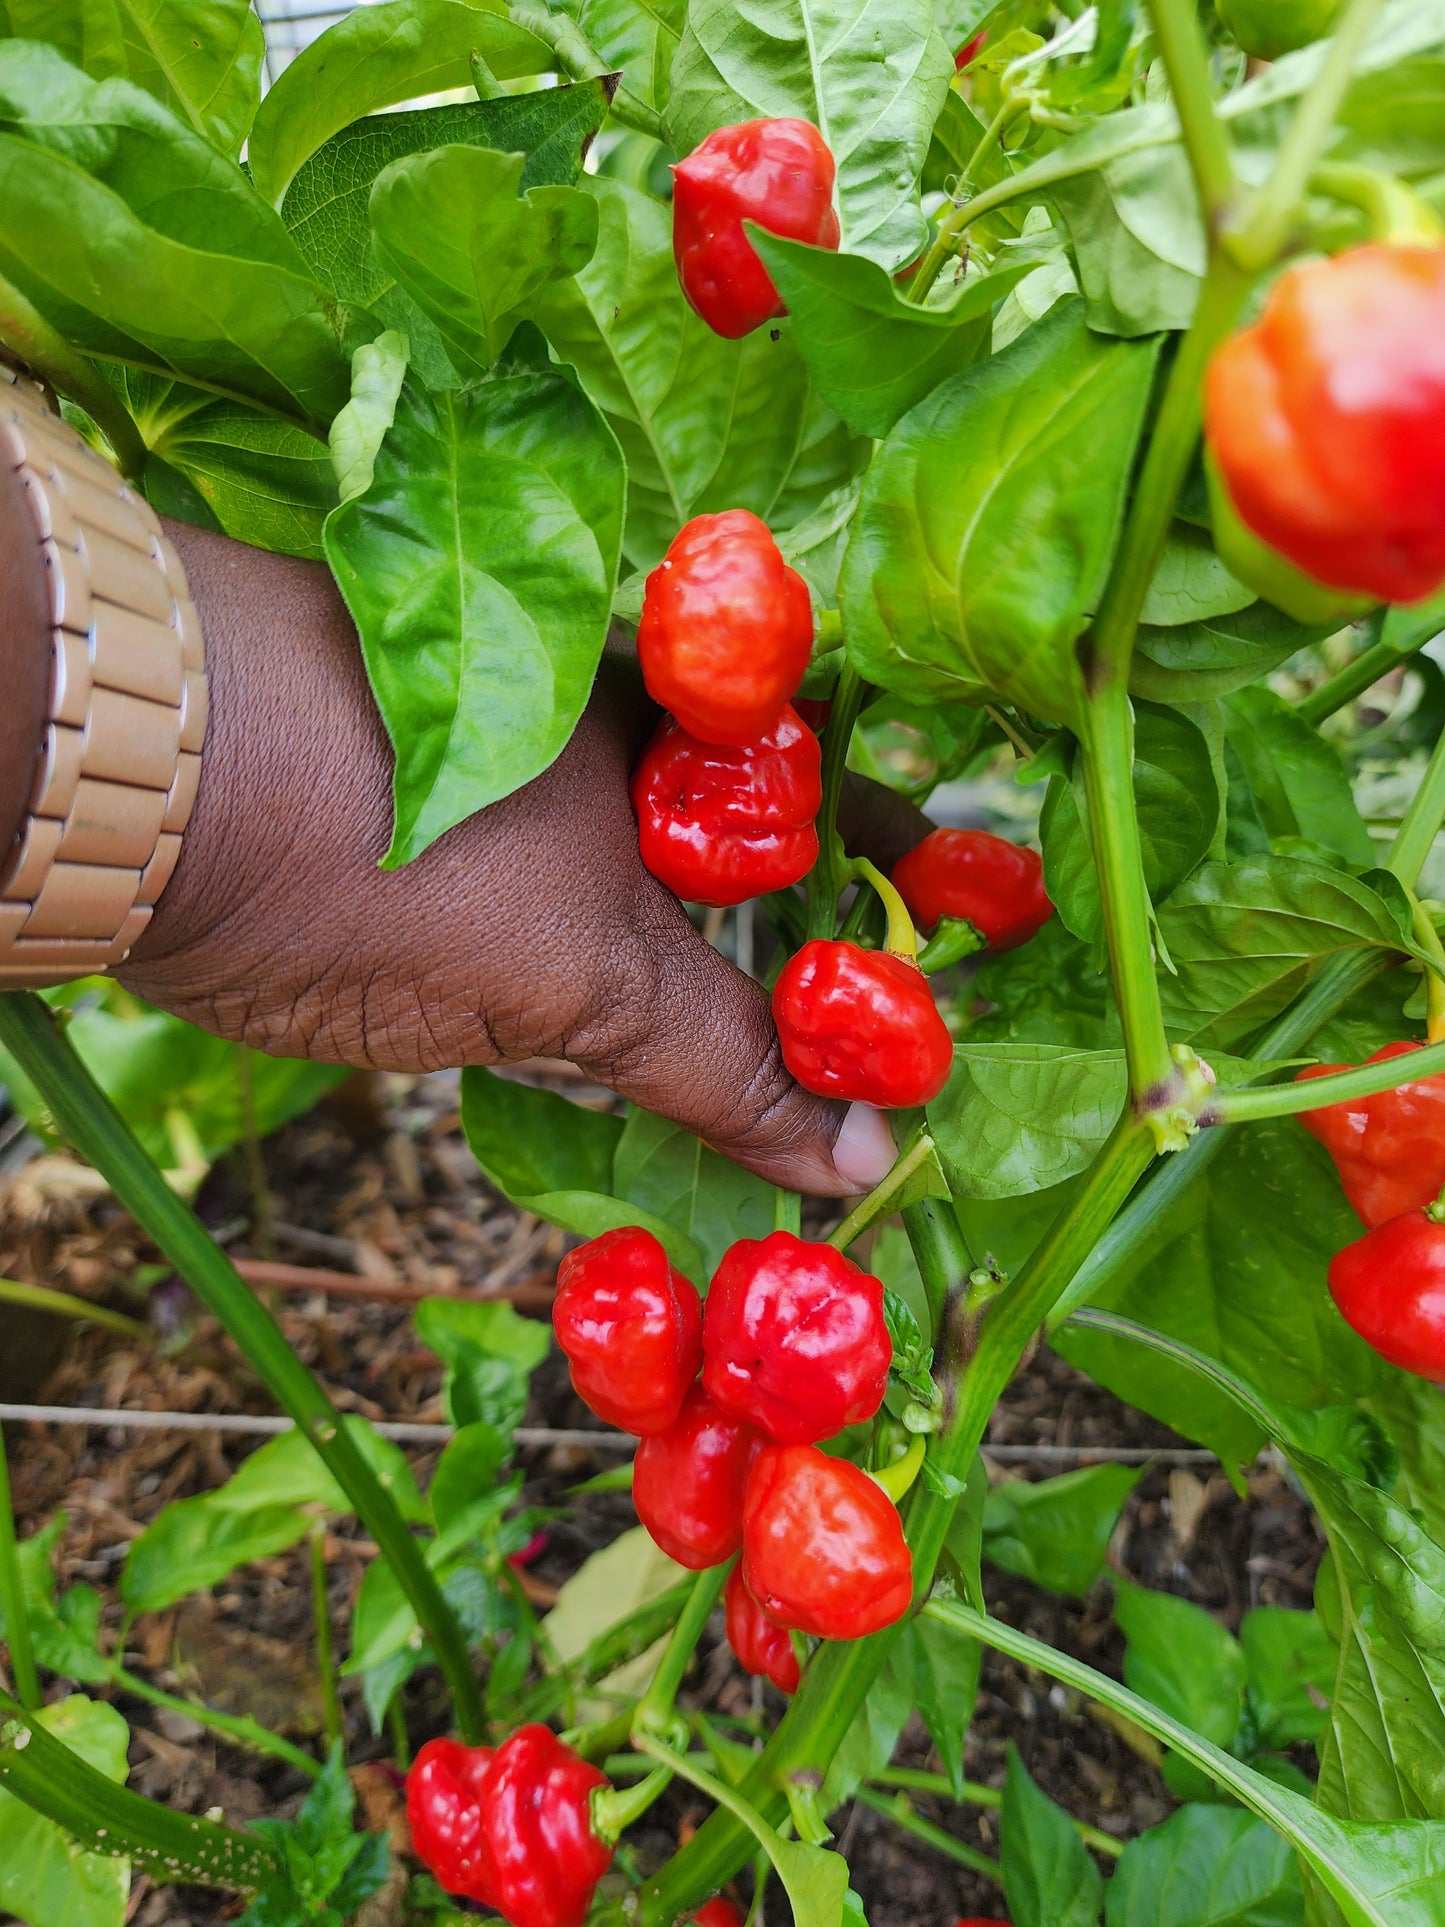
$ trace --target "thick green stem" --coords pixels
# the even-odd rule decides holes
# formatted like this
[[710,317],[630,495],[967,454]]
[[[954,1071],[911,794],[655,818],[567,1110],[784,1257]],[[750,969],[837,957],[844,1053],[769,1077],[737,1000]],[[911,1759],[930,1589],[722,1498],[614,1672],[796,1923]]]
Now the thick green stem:
[[158,1884],[181,1883],[246,1891],[259,1887],[275,1864],[271,1848],[259,1839],[203,1819],[182,1815],[141,1797],[108,1779],[0,1694],[0,1786],[66,1830],[84,1852],[129,1860]]
[[904,1792],[884,1796],[863,1788],[856,1796],[860,1803],[890,1819],[893,1823],[942,1854],[1002,1888],[1003,1876],[1000,1864],[982,1851],[970,1847],[945,1830],[916,1813]]
[[326,1532],[324,1520],[313,1523],[309,1536],[310,1567],[317,1667],[322,1701],[325,1737],[329,1748],[344,1744],[344,1727],[335,1662],[330,1617],[329,1592],[325,1552]]
[[920,1272],[929,1309],[932,1340],[936,1346],[943,1331],[951,1295],[960,1292],[974,1267],[974,1260],[950,1199],[926,1198],[906,1207],[901,1216]]
[[837,812],[853,730],[868,687],[846,661],[839,675],[829,717],[823,733],[822,758],[823,803],[818,817],[819,857],[807,883],[808,912],[806,933],[808,938],[832,938],[835,930],[838,899],[849,869],[836,830]]
[[1207,231],[1214,234],[1222,224],[1233,204],[1238,186],[1222,125],[1215,111],[1209,61],[1194,0],[1149,0],[1149,11],[1199,197]]
[[[679,1723],[675,1708],[676,1697],[699,1640],[722,1593],[733,1562],[728,1562],[701,1572],[692,1584],[688,1599],[676,1622],[665,1651],[646,1693],[637,1705],[632,1720],[633,1743],[640,1746],[644,1737],[651,1736],[667,1742],[675,1739]],[[686,1744],[685,1721],[680,1742]]]
[[481,1695],[462,1629],[398,1509],[342,1425],[339,1413],[219,1247],[166,1183],[164,1177],[70,1047],[48,1007],[31,993],[0,994],[0,1037],[36,1087],[66,1139],[102,1174],[123,1206],[135,1217],[224,1328],[333,1473],[397,1578],[435,1652],[453,1694],[459,1732],[469,1745],[481,1742],[484,1724]]
[[1386,866],[1413,892],[1445,819],[1445,732],[1433,750],[1424,776],[1399,827],[1386,860]]
[[959,235],[974,216],[966,197],[966,191],[988,152],[1000,140],[1009,123],[1024,109],[1021,103],[1005,99],[981,137],[952,190],[952,207],[941,221],[937,232],[908,285],[905,298],[911,303],[922,304],[950,256],[955,252]]
[[190,1699],[169,1693],[117,1663],[112,1665],[110,1677],[117,1687],[156,1707],[179,1714],[222,1736],[244,1750],[281,1760],[314,1779],[320,1770],[317,1762],[301,1749],[249,1717],[226,1714]]
[[84,409],[107,438],[121,471],[129,479],[138,479],[145,466],[149,450],[122,401],[89,360],[70,347],[47,319],[6,279],[0,275],[0,348],[6,349],[55,390]]
[[5,1443],[0,1431],[0,1608],[15,1690],[22,1707],[29,1712],[42,1704],[21,1570]]
[[893,1215],[899,1208],[899,1200],[917,1171],[933,1157],[935,1147],[931,1137],[925,1130],[875,1190],[867,1194],[825,1241],[840,1251],[846,1251],[859,1236],[879,1220]]

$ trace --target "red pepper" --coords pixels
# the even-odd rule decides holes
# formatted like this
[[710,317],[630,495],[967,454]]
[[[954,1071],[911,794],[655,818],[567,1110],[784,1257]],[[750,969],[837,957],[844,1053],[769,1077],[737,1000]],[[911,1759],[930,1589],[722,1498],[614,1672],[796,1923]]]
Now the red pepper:
[[640,1520],[661,1550],[691,1570],[703,1570],[731,1558],[741,1547],[744,1492],[751,1464],[763,1442],[752,1429],[719,1408],[700,1384],[689,1391],[676,1424],[666,1432],[643,1440],[635,1459],[633,1499]]
[[796,1691],[800,1680],[800,1667],[789,1633],[767,1617],[746,1588],[740,1567],[735,1567],[728,1577],[724,1595],[726,1635],[736,1657],[749,1674],[766,1677],[784,1694],[790,1696]]
[[693,1917],[696,1927],[745,1927],[744,1917],[734,1904],[721,1895],[706,1903]]
[[671,1265],[660,1241],[645,1229],[630,1227],[607,1232],[566,1255],[559,1266],[553,1320],[558,1343],[569,1362],[574,1389],[599,1418],[639,1437],[663,1432],[674,1423],[701,1364],[702,1305],[695,1286]]
[[681,899],[713,906],[731,905],[797,883],[815,864],[819,848],[815,820],[822,803],[821,753],[817,738],[787,705],[769,731],[752,747],[720,746],[699,741],[672,719],[664,720],[633,775],[631,793],[639,825],[639,845],[644,865]]
[[773,993],[773,1010],[785,1064],[799,1084],[816,1093],[892,1109],[924,1104],[947,1083],[953,1061],[953,1041],[936,1007],[926,978],[912,961],[880,951],[867,951],[846,941],[811,940],[782,968]]
[[742,1572],[745,1585],[769,1618],[782,1625],[828,1640],[857,1639],[893,1623],[908,1609],[912,1595],[912,1563],[896,1506],[876,1482],[849,1461],[829,1457],[813,1446],[766,1446],[757,1456],[745,1492]]
[[1392,601],[1418,601],[1445,581],[1445,322],[1445,248],[1371,245],[1291,267],[1273,286],[1258,322],[1233,336],[1215,355],[1206,379],[1205,420],[1210,446],[1234,507],[1248,528],[1305,572],[1330,587]]
[[836,251],[842,233],[832,197],[836,170],[833,155],[816,128],[800,118],[752,120],[715,131],[674,169],[673,238],[678,277],[688,302],[714,332],[728,339],[740,338],[787,310],[742,225],[746,219],[770,233]]
[[895,865],[891,878],[920,927],[930,930],[943,916],[972,922],[994,952],[1009,950],[1029,940],[1052,917],[1054,908],[1044,889],[1041,857],[1035,852],[984,831],[943,828],[933,830]]
[[955,1927],[1011,1927],[1010,1922],[994,1919],[987,1919],[980,1917],[969,1917],[955,1923]]
[[758,743],[775,727],[807,668],[813,642],[813,615],[807,583],[784,559],[766,524],[746,509],[693,517],[674,538],[660,564],[648,575],[636,641],[639,661],[648,693],[693,736],[705,742],[745,747]]
[[1329,1289],[1343,1317],[1374,1350],[1391,1363],[1422,1378],[1445,1384],[1445,1222],[1445,1207],[1435,1204],[1396,1216],[1336,1254],[1329,1268]]
[[522,1726],[497,1749],[469,1748],[448,1739],[434,1740],[420,1750],[406,1780],[406,1807],[415,1852],[446,1892],[477,1900],[499,1912],[512,1927],[582,1927],[596,1885],[611,1863],[614,1850],[593,1832],[591,1810],[593,1791],[609,1786],[606,1777],[540,1724]]
[[717,1404],[782,1444],[815,1443],[874,1416],[883,1400],[892,1355],[880,1282],[827,1244],[809,1242],[781,1229],[760,1241],[741,1240],[726,1251],[710,1288],[703,1319],[703,1383]]
[[[1298,1114],[1298,1121],[1330,1151],[1349,1201],[1366,1226],[1374,1228],[1403,1213],[1430,1204],[1445,1184],[1445,1074],[1439,1074],[1368,1097],[1353,1099]],[[1372,1054],[1371,1064],[1410,1054],[1422,1046],[1398,1041]],[[1302,1081],[1352,1067],[1326,1063],[1299,1073]]]
[[955,71],[963,71],[977,59],[988,37],[987,29],[980,29],[957,50],[955,57]]

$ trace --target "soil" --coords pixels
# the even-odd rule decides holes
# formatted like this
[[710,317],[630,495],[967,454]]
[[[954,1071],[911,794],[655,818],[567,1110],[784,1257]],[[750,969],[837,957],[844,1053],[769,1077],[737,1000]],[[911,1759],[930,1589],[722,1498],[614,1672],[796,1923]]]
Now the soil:
[[[460,1132],[455,1078],[358,1078],[264,1146],[280,1261],[342,1270],[396,1297],[399,1288],[507,1295],[525,1312],[544,1317],[563,1236],[500,1199],[476,1170]],[[137,1296],[137,1267],[153,1257],[139,1233],[67,1160],[20,1164],[15,1146],[0,1207],[0,1274],[58,1287],[150,1318],[158,1343],[7,1312],[0,1396],[56,1404],[261,1415],[275,1409],[243,1360],[173,1278]],[[1309,1606],[1320,1543],[1308,1506],[1264,1461],[1239,1499],[1217,1469],[1153,1465],[1135,1491],[1109,1553],[1116,1571],[1197,1601],[1233,1629],[1250,1605]],[[6,1428],[16,1507],[24,1533],[64,1508],[61,1584],[87,1581],[107,1596],[105,1626],[120,1630],[113,1584],[127,1545],[168,1501],[221,1483],[256,1442],[228,1436],[29,1424]],[[131,1627],[127,1663],[153,1684],[256,1717],[310,1746],[321,1730],[304,1547]],[[1007,1660],[987,1655],[966,1764],[971,1780],[1000,1786],[1010,1739],[1042,1787],[1075,1815],[1122,1841],[1165,1818],[1174,1805],[1153,1764],[1077,1696]],[[406,1305],[288,1290],[275,1301],[287,1337],[343,1408],[376,1419],[441,1419],[439,1367],[414,1336]],[[221,1808],[232,1823],[295,1812],[306,1783],[293,1768],[231,1748],[184,1717],[117,1693],[132,1732],[131,1786],[186,1813]],[[858,1803],[832,1817],[872,1927],[949,1927],[961,1915],[1002,1911],[998,1888]],[[1042,1350],[1013,1383],[993,1421],[993,1445],[1060,1444],[1095,1451],[1188,1444]],[[997,1614],[1116,1676],[1122,1652],[1105,1581],[1077,1603],[992,1571],[987,1588]],[[627,1494],[606,1493],[573,1503],[526,1577],[539,1608],[590,1553],[636,1522]],[[394,1826],[400,1814],[394,1782],[354,1690],[343,1688],[351,1760],[368,1822]],[[217,1894],[136,1883],[129,1918],[140,1927],[212,1927],[238,1910]],[[563,1490],[619,1461],[582,1445],[524,1447],[527,1504],[561,1504]],[[214,1171],[197,1204],[235,1256],[259,1255],[241,1159]],[[691,1704],[746,1718],[755,1696],[714,1626],[688,1688]],[[328,1533],[326,1551],[335,1624],[341,1630],[372,1549],[352,1520]],[[643,1868],[664,1858],[703,1816],[697,1796],[668,1796],[630,1838]],[[529,1426],[595,1429],[555,1354],[536,1376]],[[995,1814],[915,1795],[916,1812],[972,1847],[998,1854]],[[435,1681],[418,1678],[407,1711],[413,1745],[443,1728],[446,1710]],[[904,1731],[895,1763],[938,1770],[918,1717]],[[563,1067],[527,1072],[602,1103]],[[995,1477],[1045,1476],[1063,1466],[1008,1463]],[[775,1886],[767,1899],[767,1927],[782,1927],[788,1909]],[[436,1453],[407,1447],[424,1484]]]

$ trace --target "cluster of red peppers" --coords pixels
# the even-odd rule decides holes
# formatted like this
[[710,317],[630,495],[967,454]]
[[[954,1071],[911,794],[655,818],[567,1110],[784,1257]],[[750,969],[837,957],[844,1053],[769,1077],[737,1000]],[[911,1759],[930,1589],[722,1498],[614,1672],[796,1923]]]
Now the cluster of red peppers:
[[790,1631],[825,1639],[853,1639],[892,1623],[908,1609],[913,1573],[897,1507],[878,1481],[852,1463],[819,1450],[820,1443],[878,1413],[892,1357],[880,1283],[833,1248],[781,1231],[730,1246],[717,1269],[705,1305],[650,1232],[626,1229],[602,1234],[563,1259],[553,1321],[577,1391],[595,1412],[640,1438],[632,1491],[639,1518],[664,1553],[695,1571],[742,1556],[724,1594],[728,1637],[742,1665],[791,1693],[800,1675]]

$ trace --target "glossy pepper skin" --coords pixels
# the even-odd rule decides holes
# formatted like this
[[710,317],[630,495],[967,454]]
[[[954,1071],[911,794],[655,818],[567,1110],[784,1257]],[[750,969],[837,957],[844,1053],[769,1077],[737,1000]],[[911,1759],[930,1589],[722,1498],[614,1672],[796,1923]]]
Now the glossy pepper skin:
[[674,168],[673,243],[679,281],[690,305],[717,335],[738,339],[786,311],[775,286],[743,228],[744,219],[771,233],[834,251],[840,243],[840,223],[832,199],[836,169],[832,154],[815,126],[799,118],[756,119],[717,130]]
[[815,939],[805,944],[785,965],[774,988],[773,1011],[785,1064],[799,1084],[818,1094],[891,1109],[925,1104],[945,1086],[953,1064],[953,1044],[923,973],[911,961],[839,940]]
[[785,562],[766,524],[749,511],[737,509],[692,518],[672,541],[662,561],[647,578],[637,636],[638,658],[648,693],[692,736],[706,743],[746,747],[760,742],[774,729],[807,668],[813,640],[812,602],[804,579]]
[[891,879],[920,927],[929,930],[943,917],[967,920],[984,936],[991,951],[1007,951],[1031,939],[1052,916],[1054,908],[1044,889],[1042,858],[1035,852],[984,831],[941,828],[932,831],[896,864]]
[[635,1459],[633,1498],[640,1521],[664,1553],[691,1570],[705,1570],[734,1556],[742,1544],[743,1499],[750,1466],[763,1442],[752,1429],[718,1407],[700,1384],[689,1391],[677,1422],[666,1432],[643,1440]]
[[591,1798],[594,1790],[608,1786],[607,1778],[540,1724],[522,1726],[497,1749],[469,1748],[447,1738],[430,1742],[418,1754],[407,1778],[406,1803],[414,1850],[446,1892],[477,1900],[496,1910],[513,1927],[581,1927],[597,1883],[612,1861],[613,1850],[591,1830]]
[[1216,7],[1223,25],[1244,51],[1256,58],[1273,61],[1330,34],[1340,9],[1340,0],[1216,0]]
[[884,1315],[882,1284],[832,1247],[777,1230],[760,1241],[742,1240],[728,1248],[715,1274],[704,1311],[703,1383],[717,1404],[781,1444],[816,1443],[876,1414],[886,1389],[892,1349]]
[[568,1359],[573,1386],[595,1415],[622,1430],[642,1437],[662,1432],[674,1423],[701,1363],[702,1306],[696,1287],[670,1264],[663,1246],[650,1232],[635,1227],[610,1230],[566,1255],[559,1266],[553,1320],[559,1346]]
[[876,1482],[850,1462],[828,1457],[814,1446],[767,1446],[759,1453],[748,1480],[744,1506],[742,1575],[746,1587],[770,1619],[781,1625],[830,1640],[856,1639],[894,1623],[908,1608],[912,1595],[912,1564],[897,1508]]
[[816,863],[819,848],[815,820],[822,803],[821,752],[817,737],[786,704],[772,727],[751,747],[722,746],[699,741],[670,718],[664,721],[644,753],[632,780],[631,795],[639,826],[639,847],[645,867],[683,900],[722,908],[799,882]]
[[1445,1226],[1433,1214],[1433,1208],[1409,1211],[1386,1222],[1334,1256],[1329,1269],[1329,1291],[1346,1322],[1382,1357],[1405,1371],[1445,1385]]
[[1445,248],[1370,244],[1329,259],[1303,262],[1289,269],[1272,288],[1258,321],[1227,340],[1210,364],[1205,385],[1205,426],[1209,444],[1234,507],[1245,524],[1297,567],[1332,588],[1388,601],[1415,602],[1445,581]]
[[[1370,1096],[1299,1113],[1298,1121],[1330,1151],[1347,1197],[1364,1224],[1372,1229],[1407,1211],[1429,1205],[1445,1184],[1445,1073]],[[1367,1060],[1372,1063],[1408,1056],[1421,1046],[1401,1041],[1384,1047]],[[1299,1074],[1298,1082],[1350,1068],[1342,1064],[1313,1066]]]
[[706,1903],[694,1916],[695,1927],[744,1927],[744,1917],[732,1902],[720,1895]]
[[790,1696],[796,1691],[800,1680],[800,1668],[789,1633],[766,1616],[748,1591],[738,1566],[729,1575],[724,1594],[726,1635],[736,1657],[748,1673],[768,1678],[783,1694]]

